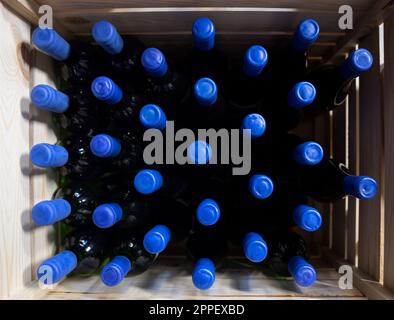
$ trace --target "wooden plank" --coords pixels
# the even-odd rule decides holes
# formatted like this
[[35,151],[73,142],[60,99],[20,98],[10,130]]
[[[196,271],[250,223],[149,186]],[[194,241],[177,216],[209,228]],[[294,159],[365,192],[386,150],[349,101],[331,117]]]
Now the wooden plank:
[[[23,228],[32,235],[32,261],[31,266],[32,278],[35,279],[36,275],[36,269],[38,264],[53,254],[55,250],[54,231],[54,227],[36,227],[30,220]],[[45,142],[50,143],[56,143],[56,138],[51,126],[51,114],[40,109],[31,104],[29,106],[30,134],[29,143],[30,147],[37,143]],[[45,170],[39,171],[35,170],[30,176],[30,208],[39,201],[50,199],[56,187],[56,183],[49,171]],[[54,74],[52,66],[52,58],[36,50],[32,50],[31,55],[31,59],[32,65],[30,75],[30,87],[40,84],[48,84],[54,86]]]
[[[38,14],[39,5],[36,1],[32,0],[2,0],[7,7],[11,10],[19,15],[25,19],[33,25],[36,26],[38,25],[39,13]],[[55,18],[53,20],[54,28],[64,37],[69,38],[70,35],[67,29],[65,29],[63,25]]]
[[[360,175],[368,175],[376,179],[378,182],[381,181],[381,174],[383,146],[383,133],[382,108],[380,66],[379,61],[379,30],[375,29],[373,33],[360,42],[360,47],[364,47],[371,51],[375,59],[375,63],[370,71],[360,77]],[[359,250],[359,268],[377,280],[380,280],[381,272],[381,221],[381,192],[374,199],[367,201],[360,201],[360,211]]]
[[[57,10],[73,10],[97,8],[122,8],[131,7],[136,8],[147,7],[145,8],[154,7],[221,7],[228,6],[229,1],[225,0],[167,0],[163,1],[151,0],[138,0],[134,1],[126,0],[82,0],[70,0],[66,1],[58,0],[38,0],[37,2],[50,5]],[[231,1],[231,6],[236,7],[263,7],[286,8],[294,8],[314,10],[338,10],[339,5],[343,5],[343,1],[339,0],[321,0],[315,1],[273,0],[239,0],[235,1]],[[374,0],[347,0],[346,4],[350,5],[356,10],[367,9]]]
[[[347,110],[347,102],[333,111],[333,151],[332,157],[336,160],[347,165]],[[332,238],[333,250],[339,255],[344,258],[346,255],[346,221],[347,199],[342,199],[333,203],[332,226],[333,233]]]
[[[362,297],[361,293],[356,289],[348,290],[341,290],[338,286],[339,275],[331,268],[325,268],[317,269],[318,279],[314,285],[308,288],[302,288],[295,285],[293,280],[289,278],[274,278],[265,274],[260,269],[241,267],[235,264],[217,272],[217,278],[214,286],[206,292],[195,289],[192,284],[191,277],[192,264],[188,260],[184,259],[161,259],[147,272],[139,276],[126,278],[122,284],[116,287],[110,288],[103,285],[99,277],[95,276],[89,278],[71,277],[58,285],[45,297],[50,299],[62,296],[71,299],[89,299],[93,298],[108,299],[196,299],[245,298],[253,299],[282,298],[305,298]],[[311,261],[315,266],[319,262]]]
[[[364,272],[359,268],[351,266],[353,271],[353,286],[357,288],[361,292],[369,299],[376,300],[394,300],[394,293],[388,290],[382,286],[382,284],[377,281],[369,275]],[[337,269],[341,266],[350,264],[346,261],[337,256],[332,250],[324,249],[322,257],[326,259]]]
[[[124,8],[118,9],[91,9],[71,11],[62,11],[56,12],[56,17],[61,20],[65,27],[75,33],[86,33],[91,32],[91,28],[94,23],[99,20],[106,19],[114,23],[122,33],[153,33],[159,31],[165,33],[175,33],[190,32],[194,20],[202,15],[212,19],[215,23],[218,32],[252,32],[256,33],[277,31],[282,32],[293,32],[301,20],[307,18],[313,18],[317,20],[321,26],[322,31],[332,33],[343,33],[338,27],[338,11],[322,12],[320,11],[312,12],[293,10],[277,10],[261,8],[224,8],[205,8],[204,10],[197,8],[166,8],[166,10],[160,10],[157,8],[142,10]],[[354,20],[360,19],[364,12],[354,12]]]
[[[320,203],[315,201],[311,204],[317,209],[318,209],[322,216],[322,225],[321,229],[313,233],[313,242],[316,247],[319,251],[322,246],[329,246],[330,238],[330,205],[326,203]],[[314,118],[314,140],[320,144],[323,148],[326,155],[330,155],[330,118],[328,113],[325,113]]]
[[23,167],[28,166],[29,138],[29,120],[21,118],[21,113],[26,106],[26,102],[29,97],[29,65],[24,59],[26,48],[30,41],[30,25],[12,13],[0,3],[0,41],[1,45],[0,58],[0,113],[0,157],[2,162],[0,168],[0,178],[2,182],[0,186],[0,267],[0,298],[6,298],[22,290],[31,280],[30,268],[32,251],[30,234],[25,232],[22,227],[24,219],[29,217],[29,177],[21,172]]
[[[359,175],[359,79],[357,79],[353,84],[349,94],[349,111],[348,140],[349,149],[348,160],[348,167],[353,174]],[[352,197],[348,197],[347,224],[347,259],[356,266],[358,266],[358,250],[359,216],[359,199]]]
[[385,144],[385,195],[385,215],[384,219],[385,223],[384,254],[384,277],[383,282],[386,287],[394,291],[394,204],[394,200],[392,196],[394,192],[394,169],[393,165],[394,161],[394,130],[393,126],[394,112],[394,94],[393,90],[394,86],[394,16],[391,16],[390,19],[386,20],[384,25],[385,41],[384,69],[383,74],[384,81],[383,85],[384,95],[384,112]]
[[377,0],[371,2],[371,7],[368,9],[366,14],[358,21],[354,21],[354,29],[347,34],[337,45],[337,46],[327,53],[327,56],[325,57],[325,61],[331,61],[335,60],[338,56],[346,52],[351,48],[356,46],[361,38],[367,35],[371,32],[390,15],[394,7],[393,0]]

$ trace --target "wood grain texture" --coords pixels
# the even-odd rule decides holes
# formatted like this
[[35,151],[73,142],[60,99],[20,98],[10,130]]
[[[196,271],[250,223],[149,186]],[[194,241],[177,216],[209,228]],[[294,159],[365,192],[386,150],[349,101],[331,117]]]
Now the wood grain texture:
[[[218,270],[216,282],[209,291],[201,291],[194,288],[191,279],[192,264],[186,258],[180,259],[160,259],[147,273],[134,277],[127,277],[121,285],[110,288],[103,285],[99,277],[95,276],[88,278],[71,277],[58,285],[43,298],[52,299],[170,299],[242,299],[305,298],[362,298],[362,294],[357,289],[347,290],[338,289],[338,281],[339,275],[332,268],[324,266],[317,268],[318,280],[314,285],[308,288],[302,288],[295,285],[293,280],[288,278],[277,279],[263,273],[255,268],[247,268],[240,266],[241,261],[234,261],[223,270]],[[319,262],[312,259],[311,264],[318,266]]]
[[21,172],[21,167],[28,165],[26,155],[29,151],[29,121],[22,118],[21,113],[29,96],[29,66],[23,59],[24,50],[23,43],[30,41],[30,26],[23,20],[14,15],[0,3],[0,41],[1,45],[0,58],[0,152],[1,163],[0,168],[0,222],[0,298],[6,298],[23,289],[31,280],[30,268],[32,251],[30,235],[22,229],[22,223],[30,207],[29,192],[29,177]]
[[[1,0],[6,6],[16,14],[28,21],[32,26],[37,26],[39,17],[39,4],[34,0]],[[55,17],[53,23],[56,30],[64,37],[69,38],[70,36],[69,32],[64,27]]]
[[[213,19],[218,32],[240,32],[244,31],[257,33],[269,31],[288,32],[293,32],[300,21],[306,18],[314,18],[319,22],[322,32],[329,33],[344,34],[338,27],[338,14],[336,10],[328,12],[315,11],[281,10],[276,11],[271,9],[259,8],[252,9],[242,8],[220,7],[222,8],[171,8],[161,9],[157,8],[140,10],[134,9],[115,9],[111,10],[101,9],[91,9],[71,11],[59,11],[54,14],[67,28],[75,33],[85,33],[90,32],[93,23],[105,18],[114,23],[121,32],[134,33],[175,32],[179,33],[186,32],[190,32],[193,23],[196,18],[203,16]],[[363,15],[363,12],[356,11],[353,16],[356,21]]]
[[[353,286],[362,292],[368,299],[375,300],[394,300],[394,292],[388,290],[382,286],[382,284],[377,281],[369,275],[364,272],[359,268],[350,265],[353,271]],[[328,249],[324,249],[323,252],[322,258],[327,260],[328,262],[332,264],[335,269],[337,269],[341,266],[345,265],[349,265],[349,262],[343,259],[336,255],[333,251]]]
[[394,14],[385,23],[384,29],[385,35],[385,59],[383,75],[384,80],[383,84],[384,96],[384,107],[385,149],[385,216],[384,220],[385,224],[384,253],[384,277],[383,282],[386,287],[394,291],[394,200],[392,195],[394,194],[394,130],[393,126],[394,120],[394,40]]
[[[229,0],[163,0],[159,1],[155,0],[137,0],[133,1],[127,0],[70,0],[66,1],[58,0],[38,0],[36,2],[48,4],[59,10],[72,10],[96,8],[118,8],[135,7],[133,8],[150,7],[221,7],[229,5]],[[325,0],[311,1],[305,0],[301,1],[287,0],[233,0],[230,2],[232,7],[263,7],[286,8],[295,8],[311,10],[337,10],[339,6],[343,4],[343,1],[339,0]],[[374,0],[349,0],[345,3],[351,5],[356,9],[367,9]]]
[[[335,160],[346,165],[347,165],[347,111],[348,105],[347,102],[333,111],[333,153],[332,155]],[[346,245],[347,240],[346,237],[347,199],[342,199],[333,203],[333,212],[332,217],[333,221],[333,249],[337,254],[343,258],[346,256]]]
[[[379,182],[381,181],[383,153],[383,131],[381,87],[381,78],[379,60],[379,30],[375,29],[373,33],[360,42],[360,47],[366,48],[371,51],[375,59],[374,65],[370,71],[360,77],[360,174],[371,176]],[[360,201],[359,221],[360,225],[359,232],[359,268],[377,280],[380,280],[381,268],[381,206],[381,193],[382,187],[380,191],[374,199],[366,201]]]
[[[36,279],[36,269],[38,264],[53,254],[55,250],[54,231],[54,227],[36,227],[30,220],[30,224],[23,226],[30,234],[32,238],[32,246],[33,252],[32,256],[31,271],[32,279]],[[52,121],[50,112],[43,111],[31,104],[29,106],[29,117],[30,123],[29,132],[30,136],[29,143],[30,147],[37,143],[45,142],[48,143],[56,143],[56,138],[50,125]],[[48,174],[46,170],[40,170],[34,169],[30,175],[30,208],[39,201],[51,199],[53,193],[56,188],[56,181]],[[46,84],[55,86],[53,81],[54,77],[54,73],[52,67],[52,58],[38,51],[32,50],[30,54],[31,60],[30,83],[30,87],[40,84]]]
[[339,55],[347,51],[351,48],[356,46],[361,38],[365,36],[374,31],[385,18],[390,15],[393,9],[394,9],[393,0],[377,0],[370,2],[370,7],[362,18],[354,22],[354,28],[344,37],[338,42],[337,46],[327,53],[325,60],[328,61],[332,61],[336,59]]
[[[313,235],[313,246],[320,252],[320,247],[329,245],[330,235],[330,205],[326,203],[320,203],[315,201],[311,204],[321,213],[322,219],[322,224],[321,229],[311,234]],[[330,119],[329,114],[325,113],[318,116],[313,119],[314,123],[314,140],[320,144],[323,148],[325,155],[329,155],[330,151]]]
[[[349,94],[349,109],[348,113],[349,117],[348,132],[348,167],[353,174],[359,175],[359,160],[360,156],[359,151],[359,78],[353,84]],[[359,214],[359,199],[352,197],[348,197],[347,224],[347,259],[356,266],[358,266],[358,260]]]

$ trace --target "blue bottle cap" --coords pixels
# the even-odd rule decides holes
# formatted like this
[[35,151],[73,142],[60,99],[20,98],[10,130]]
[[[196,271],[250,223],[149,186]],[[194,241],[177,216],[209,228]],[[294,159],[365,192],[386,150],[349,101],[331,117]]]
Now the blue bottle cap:
[[147,73],[154,77],[163,77],[167,72],[168,68],[166,60],[164,54],[159,50],[155,48],[147,48],[143,53],[141,58],[141,62],[144,68]]
[[134,179],[134,185],[136,189],[139,193],[146,194],[151,194],[155,192],[161,188],[163,184],[163,178],[159,171],[151,169],[144,169],[137,173],[137,174]]
[[324,154],[323,148],[316,142],[310,141],[312,142],[305,142],[300,144],[296,147],[294,151],[293,158],[298,164],[303,165],[312,166],[317,164],[320,163],[323,158]]
[[215,281],[216,276],[215,275],[215,265],[210,259],[204,258],[198,260],[192,273],[192,279],[194,286],[198,289],[202,290],[206,290],[211,288]]
[[116,104],[121,101],[123,97],[123,93],[121,89],[114,81],[107,77],[102,76],[97,78],[92,82],[91,89],[93,94],[96,98],[109,104]]
[[250,77],[258,77],[266,65],[268,61],[268,54],[265,48],[261,46],[257,45],[255,45],[250,47],[247,51],[245,55],[244,60],[243,70],[246,75]]
[[165,250],[171,238],[171,233],[169,229],[165,226],[163,225],[157,225],[146,233],[144,237],[143,243],[145,250],[149,252],[149,253],[156,254],[160,253]]
[[218,95],[218,91],[216,83],[212,80],[208,78],[201,78],[195,83],[194,88],[194,94],[197,101],[199,105],[204,106],[212,106],[216,103]]
[[292,258],[291,258],[288,264],[288,269],[295,281],[298,285],[304,287],[308,287],[312,285],[316,280],[317,276],[316,272],[312,265],[309,264],[305,259],[300,256],[296,256]]
[[95,40],[104,50],[113,55],[118,54],[123,50],[124,44],[123,40],[119,33],[114,25],[107,21],[100,21],[95,23],[92,30],[92,35]]
[[56,32],[55,30],[46,28],[45,29],[38,27],[33,31],[32,38],[33,44],[42,51],[53,58],[60,61],[64,61],[70,56],[71,50],[69,43]]
[[60,113],[64,112],[68,109],[69,105],[69,97],[65,94],[59,91],[48,85],[36,85],[31,91],[30,97],[33,104],[42,109],[48,110],[48,111]]
[[144,127],[149,128],[155,128],[160,130],[164,130],[166,127],[166,123],[167,119],[166,115],[162,109],[158,106],[154,104],[147,104],[140,110],[140,114],[139,115],[140,121]]
[[44,143],[40,143],[33,146],[30,151],[30,159],[34,165],[44,168],[53,167],[61,167],[65,165],[68,161],[68,153],[66,149],[61,146]]
[[216,33],[214,23],[208,18],[203,17],[195,20],[192,30],[193,37],[194,41],[194,45],[198,50],[205,51],[209,51],[214,47],[215,43],[215,35]]
[[292,89],[289,93],[288,98],[288,105],[293,108],[296,109],[301,109],[311,104],[312,104],[316,97],[316,90],[314,86],[309,82],[298,82]]
[[249,189],[252,195],[257,198],[260,199],[265,199],[271,196],[272,192],[273,194],[274,186],[273,181],[267,176],[266,175],[256,174],[251,177],[249,181]]
[[251,138],[254,139],[261,137],[264,133],[266,129],[266,122],[263,116],[259,114],[255,113],[251,114],[249,114],[245,116],[242,122],[242,129],[249,129],[250,131]]
[[128,258],[124,256],[117,256],[103,267],[101,274],[101,279],[104,284],[111,287],[119,284],[125,277],[132,268],[132,264]]
[[251,233],[246,234],[243,240],[243,248],[246,258],[252,262],[256,263],[260,263],[261,262],[267,257],[268,251],[268,247],[266,243],[262,237],[258,234],[254,232],[249,232]]
[[367,176],[348,176],[345,177],[343,186],[345,193],[352,195],[360,199],[365,200],[371,199],[375,197],[378,191],[378,185],[376,181],[372,178]]
[[104,158],[115,157],[119,155],[121,151],[121,145],[119,141],[115,138],[109,135],[105,134],[100,134],[93,137],[90,143],[90,148],[92,153],[98,157]]
[[220,217],[220,208],[217,202],[212,199],[206,199],[201,202],[197,208],[196,215],[198,220],[202,225],[209,226],[213,225],[217,223]]
[[359,76],[363,73],[367,71],[372,67],[373,63],[373,57],[371,53],[366,49],[361,48],[350,53],[350,54],[343,64],[341,65],[340,70],[340,74],[343,79],[346,80],[355,78]]
[[311,19],[305,19],[298,25],[297,29],[293,38],[293,49],[297,52],[304,52],[308,50],[319,37],[320,29],[319,24],[315,20]]
[[299,205],[294,209],[293,214],[293,218],[298,227],[306,231],[312,232],[317,231],[320,227],[322,223],[322,219],[321,215],[318,210],[312,207],[305,205]]
[[188,160],[193,164],[202,165],[207,164],[210,160],[212,156],[212,150],[210,145],[204,141],[202,141],[198,140],[189,145],[187,152]]
[[122,217],[123,215],[123,211],[121,207],[121,206],[116,203],[106,203],[108,204],[103,204],[98,206],[94,211],[92,217],[94,223],[97,227],[102,228],[107,228],[111,227],[117,223]]
[[38,267],[37,272],[37,277],[39,281],[47,285],[57,283],[65,277],[74,270],[77,265],[77,258],[75,254],[70,251],[66,250],[46,260]]
[[57,199],[53,200],[42,201],[33,206],[32,211],[32,218],[35,223],[40,226],[51,225],[55,223],[64,219],[70,215],[72,209],[70,203],[63,199]]

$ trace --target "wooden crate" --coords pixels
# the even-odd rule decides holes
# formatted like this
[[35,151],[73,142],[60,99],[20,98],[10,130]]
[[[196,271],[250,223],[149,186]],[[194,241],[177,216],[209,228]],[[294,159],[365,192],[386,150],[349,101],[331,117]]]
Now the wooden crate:
[[[0,0],[0,80],[0,153],[1,157],[0,174],[0,271],[0,298],[61,299],[87,299],[204,298],[224,299],[228,298],[265,299],[301,298],[320,299],[392,299],[394,295],[394,226],[394,172],[391,165],[394,161],[394,130],[390,125],[394,118],[394,0],[348,0],[354,11],[354,29],[342,31],[338,27],[340,0],[299,1],[281,0],[203,0],[197,1],[175,0],[158,1],[98,0]],[[30,209],[34,203],[50,197],[55,187],[54,183],[44,170],[33,168],[28,159],[28,153],[32,145],[39,142],[55,142],[55,137],[49,125],[49,115],[30,105],[29,91],[32,86],[41,83],[53,84],[52,64],[49,58],[33,49],[31,45],[31,32],[38,22],[38,8],[40,4],[52,5],[55,18],[55,28],[66,37],[89,33],[93,22],[105,18],[117,25],[122,33],[136,34],[149,44],[174,46],[183,41],[190,41],[190,28],[195,17],[206,16],[214,18],[218,31],[218,42],[228,50],[257,41],[266,44],[288,39],[301,18],[309,17],[317,19],[321,26],[321,37],[311,50],[310,61],[316,64],[326,61],[339,61],[352,49],[358,46],[366,47],[374,53],[376,62],[373,69],[355,83],[345,105],[337,111],[306,122],[297,131],[306,137],[316,139],[336,158],[344,162],[355,172],[374,176],[380,183],[380,196],[369,202],[347,199],[331,205],[319,205],[324,217],[324,227],[320,232],[307,236],[315,255],[313,262],[318,271],[318,282],[309,289],[301,289],[287,279],[279,280],[242,267],[242,261],[234,259],[229,267],[218,275],[218,279],[213,289],[206,293],[194,289],[191,284],[188,263],[177,256],[164,258],[147,273],[137,278],[129,278],[118,288],[106,288],[97,277],[82,279],[69,278],[51,290],[40,290],[34,276],[37,264],[55,252],[52,228],[37,228],[32,225]],[[338,268],[342,265],[352,265],[354,289],[342,290],[338,287]]]

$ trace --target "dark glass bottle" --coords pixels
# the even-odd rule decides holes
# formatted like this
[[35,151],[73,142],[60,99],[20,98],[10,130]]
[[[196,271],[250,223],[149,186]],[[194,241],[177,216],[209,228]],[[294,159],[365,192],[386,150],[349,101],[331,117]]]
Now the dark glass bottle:
[[173,116],[175,108],[176,109],[186,101],[190,92],[190,81],[183,72],[172,65],[168,65],[164,54],[159,50],[155,48],[148,48],[142,53],[141,62],[146,74],[144,87],[146,95],[150,102],[156,103],[166,109],[170,116]]
[[204,17],[196,19],[193,25],[192,31],[194,46],[191,54],[189,63],[192,82],[194,82],[203,77],[209,77],[219,84],[223,80],[226,74],[228,65],[226,56],[219,50],[217,48],[215,44],[215,38],[216,32],[214,23],[209,19]]
[[301,286],[306,287],[311,286],[316,280],[316,272],[312,265],[307,262],[308,250],[305,240],[297,234],[291,231],[283,230],[284,231],[272,233],[266,240],[269,248],[268,258],[267,256],[266,262],[269,267],[280,276],[292,276],[296,283]]
[[141,236],[133,234],[133,233],[129,231],[124,233],[118,239],[111,250],[110,257],[111,260],[103,267],[101,274],[101,278],[104,284],[108,286],[117,286],[127,275],[140,274],[146,271],[153,264],[157,257],[157,254],[152,254],[146,251],[144,248]]
[[269,164],[273,167],[278,167],[281,165],[285,167],[300,168],[298,167],[313,166],[321,162],[324,156],[324,150],[316,141],[305,141],[297,135],[290,133],[284,133],[269,137],[272,139],[265,139],[260,145],[255,146],[254,155],[257,161],[261,163]]
[[47,85],[36,85],[31,92],[31,101],[39,108],[53,112],[53,120],[54,120],[58,135],[64,136],[71,132],[77,134],[91,134],[105,125],[104,121],[97,116],[98,109],[93,97],[88,89],[81,86],[74,86],[64,91],[64,93],[53,88]]
[[64,87],[72,85],[85,85],[91,82],[99,71],[100,71],[98,63],[97,54],[91,45],[77,41],[72,42],[71,45],[54,30],[46,28],[44,29],[37,27],[32,34],[32,40],[34,45],[42,51],[52,57],[59,62],[58,66],[60,69],[60,75],[61,81]]
[[319,38],[320,29],[319,25],[314,19],[305,19],[299,23],[295,32],[295,33],[290,42],[274,50],[272,57],[272,69],[271,71],[274,78],[274,83],[285,89],[284,93],[287,92],[293,84],[299,81],[303,81],[307,70],[307,51],[315,42]]
[[55,145],[44,143],[40,143],[33,146],[30,152],[30,158],[33,164],[39,167],[46,168],[58,168],[59,179],[66,178],[66,177],[78,180],[87,180],[99,177],[102,172],[89,148],[90,136],[70,135]]
[[162,211],[157,210],[154,218],[153,219],[155,226],[146,233],[144,237],[144,246],[147,251],[153,254],[157,254],[165,250],[170,240],[173,242],[178,242],[184,240],[189,234],[192,228],[193,218],[193,213],[188,205],[176,199],[166,198],[162,198],[160,201],[161,208],[165,211],[164,215]]
[[326,159],[317,165],[302,171],[301,179],[303,191],[316,200],[323,202],[333,202],[341,199],[349,195],[365,200],[371,199],[378,193],[378,187],[377,183],[373,178],[366,176],[359,176],[351,175],[349,171],[344,164],[338,163],[332,159]]
[[349,57],[340,66],[330,65],[324,65],[311,72],[306,78],[309,81],[316,87],[317,93],[315,101],[308,107],[304,109],[312,114],[317,114],[335,109],[343,104],[349,92],[353,80],[371,68],[373,63],[373,56],[367,49],[359,49],[350,53]]
[[52,200],[40,202],[33,207],[32,212],[33,220],[39,225],[49,225],[59,221],[61,221],[73,227],[77,227],[91,223],[92,213],[99,203],[99,190],[94,190],[93,188],[83,184],[79,184],[74,182],[74,183],[62,187],[56,190]]
[[262,46],[254,45],[247,50],[245,54],[242,66],[238,66],[229,71],[225,83],[227,100],[234,117],[237,117],[238,121],[241,121],[242,117],[249,113],[258,112],[261,106],[264,95],[266,84],[265,72],[263,70],[267,64],[268,60],[268,53]]
[[100,228],[109,228],[115,225],[121,229],[144,231],[151,225],[151,220],[153,217],[155,208],[154,199],[150,199],[149,201],[134,191],[130,182],[129,186],[125,185],[120,185],[118,180],[116,185],[102,198],[106,201],[95,208],[92,217],[95,225]]
[[99,100],[107,104],[108,108],[109,117],[120,124],[118,125],[129,126],[135,125],[138,121],[138,114],[140,109],[144,103],[144,99],[140,93],[136,90],[134,86],[128,86],[127,91],[123,91],[112,79],[104,76],[96,77],[91,85],[91,90],[94,96]]
[[212,227],[210,228],[205,228],[191,234],[188,238],[186,245],[188,256],[194,261],[195,265],[192,275],[192,280],[195,287],[201,290],[206,290],[212,287],[215,281],[215,270],[220,267],[220,265],[226,257],[228,249],[226,237],[224,231],[219,228]]
[[105,69],[108,73],[112,77],[125,81],[134,85],[138,84],[137,80],[142,76],[142,69],[140,61],[141,55],[145,48],[143,43],[134,37],[130,36],[121,36],[114,25],[107,21],[100,21],[95,23],[92,30],[92,35],[96,42],[104,49],[105,53],[102,61],[105,65]]
[[46,284],[50,284],[57,283],[72,272],[83,275],[90,275],[97,271],[107,255],[107,242],[108,234],[98,231],[89,227],[85,227],[76,229],[65,237],[62,246],[62,251],[54,256],[46,260],[38,267],[37,274],[38,280]]
[[224,99],[219,91],[217,84],[211,79],[206,77],[197,80],[194,85],[194,93],[180,109],[177,118],[179,116],[183,126],[196,130],[201,129],[208,129],[212,128],[217,129],[225,128],[226,105]]
[[127,132],[120,133],[119,138],[106,134],[98,134],[91,139],[90,145],[90,149],[93,154],[101,160],[102,165],[106,167],[106,171],[112,172],[121,170],[125,171],[137,168],[142,165],[143,153],[143,149],[142,140],[137,133],[132,130],[125,131]]
[[276,86],[277,93],[271,95],[268,103],[264,104],[261,109],[261,113],[267,121],[268,125],[268,132],[275,133],[287,132],[295,129],[300,124],[303,119],[305,108],[313,103],[316,97],[316,88],[309,82],[297,82],[287,93],[286,89],[282,90],[278,90],[278,88],[286,88],[282,83]]

